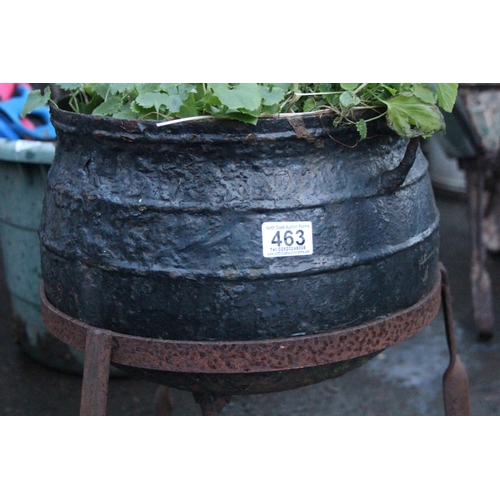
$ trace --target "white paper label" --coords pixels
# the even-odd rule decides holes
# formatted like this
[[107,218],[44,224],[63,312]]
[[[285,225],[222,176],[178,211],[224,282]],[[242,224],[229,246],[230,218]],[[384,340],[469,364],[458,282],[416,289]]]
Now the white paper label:
[[304,255],[308,255],[313,253],[313,244],[312,223],[308,221],[293,221],[289,222],[266,222],[262,224],[262,234],[263,256],[268,258]]

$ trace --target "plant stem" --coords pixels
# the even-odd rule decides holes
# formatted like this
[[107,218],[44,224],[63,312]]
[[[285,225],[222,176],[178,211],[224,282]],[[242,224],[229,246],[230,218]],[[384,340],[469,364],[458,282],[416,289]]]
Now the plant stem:
[[368,83],[365,83],[361,84],[354,92],[353,90],[353,95],[355,95],[361,90],[368,85],[370,84]]
[[169,120],[155,124],[159,127],[170,125],[183,122],[198,120],[213,119],[217,117],[210,115],[203,115],[199,116],[196,116],[181,118]]
[[303,96],[322,95],[328,95],[341,94],[344,92],[334,91],[330,91],[326,92],[295,92],[294,95],[297,96]]

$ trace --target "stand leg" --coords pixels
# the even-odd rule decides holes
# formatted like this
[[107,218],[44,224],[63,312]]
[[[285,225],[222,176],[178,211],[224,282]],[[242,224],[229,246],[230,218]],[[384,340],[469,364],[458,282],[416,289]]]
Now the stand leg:
[[105,416],[106,410],[112,342],[112,337],[97,330],[94,331],[90,330],[87,335],[85,351],[84,367],[81,402],[80,413],[81,416]]
[[193,392],[193,396],[196,402],[201,408],[203,416],[219,416],[224,408],[231,400],[231,395],[223,395],[208,393],[203,393]]
[[159,386],[155,393],[154,406],[153,410],[154,416],[172,416],[173,410],[173,403],[170,394],[170,389],[165,386]]
[[442,293],[442,300],[447,342],[450,355],[450,363],[443,376],[443,389],[445,410],[445,414],[449,416],[467,416],[471,415],[470,409],[468,377],[465,368],[457,355],[454,325],[451,303],[451,294],[446,271],[443,265],[441,265]]
[[484,210],[484,172],[477,166],[465,162],[464,167],[466,172],[467,186],[467,195],[472,251],[470,276],[471,280],[474,317],[479,333],[480,339],[488,339],[492,337],[494,326],[494,318],[491,280],[486,267],[486,250],[482,240],[482,230]]

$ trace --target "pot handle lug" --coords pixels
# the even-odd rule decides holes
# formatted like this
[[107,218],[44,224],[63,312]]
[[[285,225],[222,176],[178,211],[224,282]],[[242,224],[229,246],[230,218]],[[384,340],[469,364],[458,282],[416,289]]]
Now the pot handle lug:
[[379,194],[392,194],[403,184],[407,176],[407,175],[414,163],[420,141],[419,137],[417,137],[409,140],[404,156],[399,165],[395,168],[389,171],[384,172],[381,176]]

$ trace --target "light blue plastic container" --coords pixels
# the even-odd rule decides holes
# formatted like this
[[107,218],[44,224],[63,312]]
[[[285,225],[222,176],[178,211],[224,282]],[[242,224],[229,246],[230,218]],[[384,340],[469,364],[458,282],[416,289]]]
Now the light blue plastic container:
[[46,186],[46,179],[55,151],[55,143],[26,140],[13,141],[0,138],[0,242],[7,286],[10,296],[14,321],[13,329],[17,340],[25,352],[32,358],[46,366],[68,372],[81,374],[83,370],[83,354],[60,341],[47,332],[41,317],[39,290],[41,279],[41,272],[38,230],[41,220],[42,204]]

